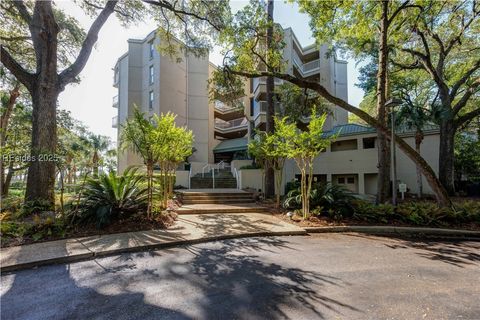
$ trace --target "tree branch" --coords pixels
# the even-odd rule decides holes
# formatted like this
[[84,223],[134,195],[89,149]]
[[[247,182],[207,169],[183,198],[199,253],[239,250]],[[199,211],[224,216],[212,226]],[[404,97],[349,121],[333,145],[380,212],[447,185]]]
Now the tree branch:
[[480,78],[477,78],[473,83],[466,91],[459,101],[454,105],[453,109],[453,113],[456,114],[466,105],[471,96],[477,92],[477,87],[479,87],[480,85]]
[[0,59],[3,64],[30,92],[34,81],[36,77],[35,75],[30,73],[23,68],[10,54],[4,47],[3,45],[0,45]]
[[480,107],[470,112],[458,117],[454,122],[455,127],[457,127],[457,128],[468,122],[469,122],[475,118],[480,116]]
[[25,5],[23,0],[14,0],[16,1],[12,1],[20,15],[21,18],[28,24],[30,24],[32,18],[26,6]]
[[143,2],[166,9],[172,12],[178,17],[180,17],[180,15],[185,15],[194,17],[199,20],[204,21],[206,22],[216,30],[221,32],[221,26],[219,26],[214,23],[207,17],[203,17],[195,13],[186,11],[175,7],[176,2],[174,2],[173,6],[170,2],[163,0],[157,0],[159,1],[151,0],[142,0]]
[[115,7],[119,0],[109,0],[105,6],[92,24],[82,45],[82,47],[78,56],[74,63],[72,64],[66,69],[60,73],[59,78],[59,84],[62,89],[68,84],[74,81],[74,80],[83,69],[85,66],[91,53],[92,49],[98,38],[98,34],[100,30],[109,17],[114,11]]
[[450,99],[453,100],[457,94],[461,86],[466,83],[466,82],[473,73],[479,69],[480,69],[480,60],[478,60],[471,69],[466,72],[464,76],[460,79],[453,85],[451,90],[450,93]]

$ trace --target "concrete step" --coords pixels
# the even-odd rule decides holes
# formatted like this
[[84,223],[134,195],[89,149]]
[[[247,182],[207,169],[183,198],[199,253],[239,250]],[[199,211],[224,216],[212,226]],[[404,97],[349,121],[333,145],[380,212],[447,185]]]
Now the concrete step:
[[210,195],[185,195],[181,197],[180,198],[184,200],[213,200],[211,199],[218,200],[232,200],[236,199],[240,200],[247,199],[251,200],[252,199],[252,195],[246,194],[248,195],[222,195],[218,196]]
[[184,205],[175,211],[179,214],[203,214],[226,213],[256,213],[267,212],[267,208],[259,206],[255,204],[237,203],[230,204],[198,204]]
[[186,205],[193,204],[226,204],[230,203],[234,204],[241,203],[252,203],[254,199],[250,198],[238,198],[236,199],[190,199],[186,200],[184,199],[182,200],[182,204]]

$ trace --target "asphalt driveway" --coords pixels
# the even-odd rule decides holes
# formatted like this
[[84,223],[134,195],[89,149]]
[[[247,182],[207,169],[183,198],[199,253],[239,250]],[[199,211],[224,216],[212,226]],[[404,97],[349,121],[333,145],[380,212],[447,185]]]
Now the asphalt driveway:
[[127,254],[65,265],[49,266],[2,275],[1,319],[323,319],[480,319],[480,242],[416,241],[366,236],[357,234],[321,234],[323,235],[240,239],[201,244],[166,250]]

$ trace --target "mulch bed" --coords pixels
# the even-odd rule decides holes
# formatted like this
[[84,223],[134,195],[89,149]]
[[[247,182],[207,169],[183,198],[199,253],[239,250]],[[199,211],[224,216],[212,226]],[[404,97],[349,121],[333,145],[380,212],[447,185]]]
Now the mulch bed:
[[[109,225],[102,229],[98,229],[94,224],[83,225],[72,228],[67,231],[64,237],[56,235],[42,237],[41,239],[35,241],[31,235],[24,235],[23,237],[15,238],[2,236],[1,241],[1,247],[9,247],[29,244],[50,241],[58,240],[81,237],[114,234],[118,233],[166,229],[175,223],[177,215],[173,210],[169,212],[158,215],[151,219],[147,219],[144,213],[141,214],[133,215],[127,218],[115,221]],[[169,208],[174,210],[179,207],[177,201],[169,201]]]
[[474,231],[480,231],[480,225],[475,223],[453,225],[447,226],[423,226],[408,224],[396,221],[388,223],[372,223],[360,220],[344,218],[339,220],[324,216],[311,216],[303,221],[302,217],[295,215],[290,219],[286,214],[287,212],[293,210],[287,210],[283,208],[275,208],[274,202],[266,200],[266,201],[256,203],[261,206],[267,207],[270,213],[277,218],[300,227],[317,227],[340,226],[352,225],[367,226],[384,226],[407,227],[420,227],[443,228],[460,229]]

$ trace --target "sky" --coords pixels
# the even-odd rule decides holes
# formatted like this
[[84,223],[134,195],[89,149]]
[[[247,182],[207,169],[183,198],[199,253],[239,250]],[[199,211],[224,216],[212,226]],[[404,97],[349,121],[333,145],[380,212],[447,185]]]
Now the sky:
[[[59,96],[59,108],[70,111],[73,117],[81,121],[97,134],[109,136],[115,142],[117,130],[111,127],[112,119],[118,111],[112,107],[112,99],[117,93],[117,89],[113,87],[113,68],[118,58],[127,51],[127,40],[131,38],[143,38],[157,27],[152,21],[145,21],[127,28],[122,27],[117,17],[111,16],[100,31],[97,43],[91,54],[86,66],[80,75],[81,83],[70,85]],[[308,23],[310,18],[306,15],[299,13],[296,4],[286,3],[282,1],[275,1],[274,20],[279,23],[285,28],[291,27],[302,45],[305,46],[314,42]],[[348,97],[349,103],[358,106],[363,96],[363,91],[355,86],[358,78],[358,67],[353,59],[348,59]],[[85,15],[82,10],[70,0],[56,1],[57,6],[64,10],[68,14],[76,18],[87,32],[93,19]],[[217,52],[211,52],[209,59],[216,64],[221,64],[221,55]],[[246,1],[232,0],[231,5],[233,10],[240,8],[245,5]]]

